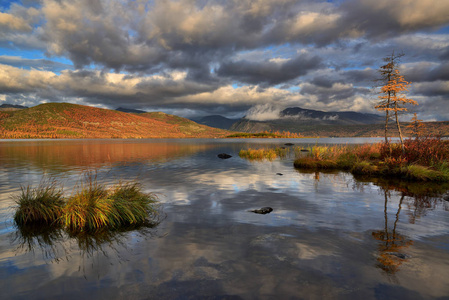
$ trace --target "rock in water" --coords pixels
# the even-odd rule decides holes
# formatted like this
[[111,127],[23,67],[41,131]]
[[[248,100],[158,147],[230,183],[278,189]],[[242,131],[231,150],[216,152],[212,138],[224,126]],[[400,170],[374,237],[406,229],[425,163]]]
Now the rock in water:
[[232,157],[231,155],[224,153],[220,153],[222,154],[218,154],[217,156],[222,159],[227,159]]
[[276,175],[282,176],[284,174],[280,173],[276,173]]
[[291,143],[286,143],[283,145],[288,146],[292,146],[295,144]]
[[264,208],[254,210],[250,210],[250,212],[253,212],[259,214],[267,214],[273,211],[274,210],[270,207],[262,207]]

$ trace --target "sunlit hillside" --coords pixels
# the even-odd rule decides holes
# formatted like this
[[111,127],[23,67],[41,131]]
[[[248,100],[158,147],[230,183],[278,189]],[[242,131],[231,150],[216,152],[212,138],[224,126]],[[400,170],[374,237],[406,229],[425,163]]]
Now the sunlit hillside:
[[132,114],[111,110],[66,103],[48,103],[17,111],[6,111],[0,112],[0,138],[199,138],[222,137],[228,135],[227,131],[204,126],[183,118],[162,113]]

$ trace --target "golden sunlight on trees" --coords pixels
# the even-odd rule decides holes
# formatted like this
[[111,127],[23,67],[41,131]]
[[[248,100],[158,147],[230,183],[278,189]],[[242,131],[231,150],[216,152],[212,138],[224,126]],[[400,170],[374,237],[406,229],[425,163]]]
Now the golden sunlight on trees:
[[416,138],[422,137],[424,129],[424,125],[422,122],[422,120],[419,120],[416,113],[414,113],[414,117],[412,118],[410,124],[406,127],[409,128],[411,131],[412,135]]
[[381,89],[379,97],[379,104],[374,107],[380,111],[385,111],[386,115],[385,124],[385,140],[388,144],[388,124],[390,118],[394,117],[399,134],[402,149],[404,152],[404,144],[401,130],[398,115],[399,112],[407,111],[407,108],[403,106],[407,104],[417,105],[418,103],[414,100],[406,98],[404,92],[406,92],[410,83],[405,80],[398,69],[400,58],[405,54],[395,54],[394,51],[391,55],[387,56],[383,59],[386,64],[381,66],[379,70],[381,77],[379,80],[381,84]]

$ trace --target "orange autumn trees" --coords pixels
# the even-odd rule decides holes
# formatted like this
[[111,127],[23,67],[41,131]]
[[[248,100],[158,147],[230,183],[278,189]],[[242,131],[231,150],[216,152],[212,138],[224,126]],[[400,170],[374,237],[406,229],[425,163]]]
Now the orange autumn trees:
[[418,114],[414,113],[414,117],[412,118],[410,124],[406,127],[412,130],[411,131],[411,132],[414,137],[417,138],[421,137],[423,135],[424,125],[422,122],[422,120],[418,119],[417,115]]
[[410,83],[405,80],[403,75],[401,75],[398,68],[399,64],[399,59],[405,54],[400,54],[396,55],[394,52],[389,56],[388,56],[383,59],[386,64],[380,67],[379,72],[382,76],[379,80],[381,83],[380,95],[379,96],[380,102],[374,107],[380,111],[385,111],[386,115],[385,124],[385,141],[388,145],[388,125],[390,118],[394,117],[399,134],[402,150],[405,151],[403,138],[400,126],[398,114],[408,110],[405,106],[407,104],[417,105],[418,103],[414,100],[407,98],[405,94]]

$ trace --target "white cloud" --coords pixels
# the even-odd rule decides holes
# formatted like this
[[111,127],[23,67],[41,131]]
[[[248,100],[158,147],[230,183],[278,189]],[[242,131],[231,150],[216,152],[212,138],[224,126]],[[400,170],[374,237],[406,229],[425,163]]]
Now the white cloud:
[[251,120],[260,121],[265,121],[278,119],[279,117],[280,112],[282,109],[278,107],[274,107],[270,104],[264,104],[262,105],[258,105],[254,106],[248,110],[246,117],[247,118]]

